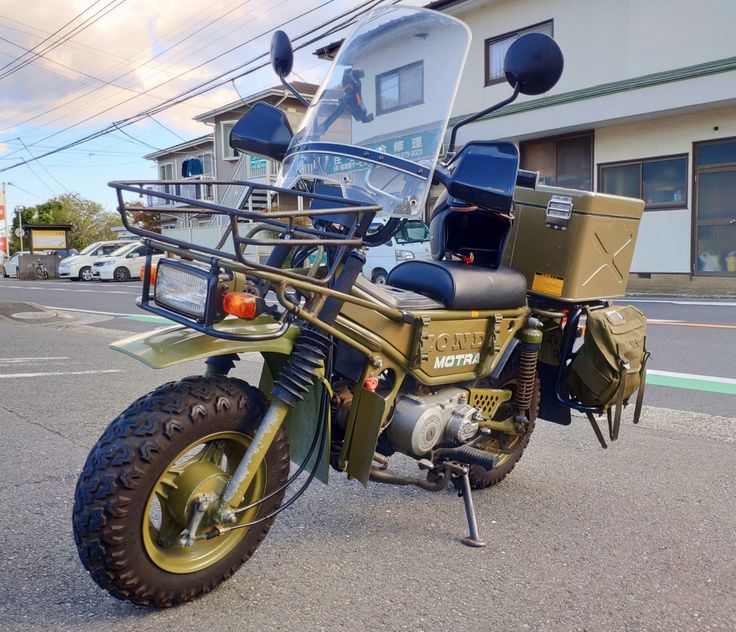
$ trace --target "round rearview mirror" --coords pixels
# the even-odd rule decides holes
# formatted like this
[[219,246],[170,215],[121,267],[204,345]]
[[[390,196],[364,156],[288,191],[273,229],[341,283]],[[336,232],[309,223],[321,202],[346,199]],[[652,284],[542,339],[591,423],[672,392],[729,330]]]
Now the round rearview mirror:
[[507,52],[504,61],[504,71],[506,78],[510,85],[522,94],[531,95],[537,95],[548,91],[555,85],[561,76],[564,65],[563,55],[557,43],[550,37],[541,33],[528,33],[520,37],[512,43]]
[[272,66],[277,75],[281,78],[287,77],[291,72],[293,64],[293,50],[288,35],[284,32],[279,30],[274,32],[271,42],[270,55]]

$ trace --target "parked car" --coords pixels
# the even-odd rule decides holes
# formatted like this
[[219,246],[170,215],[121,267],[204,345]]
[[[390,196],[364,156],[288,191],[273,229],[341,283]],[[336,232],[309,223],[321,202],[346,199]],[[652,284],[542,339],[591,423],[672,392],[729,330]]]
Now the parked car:
[[[2,264],[3,278],[13,277],[15,278],[19,277],[19,271],[20,267],[19,258],[22,255],[31,255],[30,251],[18,251],[11,257]],[[45,255],[50,252],[45,250],[43,251],[36,251],[32,254],[41,255]]]
[[[382,284],[386,283],[389,272],[400,262],[413,259],[431,259],[429,236],[429,230],[426,224],[419,220],[409,220],[399,232],[389,241],[382,245],[367,249],[366,256],[366,262],[363,268],[363,275],[375,283]],[[370,228],[376,230],[380,227],[380,223],[375,223]]]
[[[148,247],[139,242],[130,242],[122,246],[107,256],[98,258],[92,265],[93,278],[103,281],[127,281],[131,279],[138,279],[141,271],[145,264],[145,254]],[[154,261],[158,261],[165,253],[159,250],[154,250]]]
[[123,243],[111,240],[92,243],[77,254],[62,259],[59,265],[58,272],[60,278],[67,278],[73,281],[93,281],[92,265],[99,257],[110,255],[125,245],[129,245],[129,242]]

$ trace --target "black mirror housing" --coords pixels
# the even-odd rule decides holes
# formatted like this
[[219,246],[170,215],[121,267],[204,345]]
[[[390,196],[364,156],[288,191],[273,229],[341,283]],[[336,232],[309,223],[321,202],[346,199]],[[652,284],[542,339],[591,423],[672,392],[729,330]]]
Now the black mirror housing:
[[231,130],[229,143],[231,147],[241,152],[256,155],[278,161],[283,160],[292,138],[293,133],[285,113],[281,110],[265,103],[259,102],[252,106],[240,119]]
[[272,66],[278,77],[282,79],[288,76],[291,72],[293,65],[293,51],[289,36],[283,31],[279,30],[274,32],[271,41],[270,56]]
[[564,59],[558,44],[550,37],[541,33],[528,33],[520,37],[512,43],[507,52],[504,61],[504,73],[509,84],[519,92],[526,95],[537,95],[547,92],[556,84],[562,73],[564,65]]

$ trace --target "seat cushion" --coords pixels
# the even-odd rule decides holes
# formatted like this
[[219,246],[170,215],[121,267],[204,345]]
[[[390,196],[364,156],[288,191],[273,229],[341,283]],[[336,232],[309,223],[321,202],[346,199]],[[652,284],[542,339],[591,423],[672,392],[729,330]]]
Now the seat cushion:
[[520,307],[526,305],[526,279],[520,272],[509,268],[492,269],[469,265],[459,261],[439,261],[411,260],[401,263],[392,269],[387,278],[388,285],[420,293],[440,301],[449,309],[478,310],[503,309]]

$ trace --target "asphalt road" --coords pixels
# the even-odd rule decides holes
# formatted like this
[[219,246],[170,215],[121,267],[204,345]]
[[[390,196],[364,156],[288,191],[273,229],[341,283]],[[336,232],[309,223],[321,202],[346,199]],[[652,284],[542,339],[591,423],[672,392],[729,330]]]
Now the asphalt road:
[[[114,600],[94,584],[79,563],[71,534],[70,516],[75,482],[87,453],[112,418],[137,397],[161,383],[202,371],[199,362],[156,372],[106,348],[109,341],[122,333],[116,326],[137,327],[142,324],[117,317],[90,327],[63,318],[43,327],[36,318],[13,322],[0,318],[0,423],[4,433],[0,474],[0,551],[0,629],[5,630],[439,630],[736,630],[736,493],[736,396],[721,394],[731,404],[721,416],[679,410],[677,405],[648,406],[639,427],[626,422],[617,445],[601,451],[583,417],[567,428],[541,422],[522,461],[504,484],[475,496],[481,532],[490,545],[479,551],[458,543],[466,528],[461,500],[454,495],[372,484],[366,489],[335,474],[328,487],[316,483],[292,509],[281,515],[255,556],[230,580],[198,602],[172,610],[147,610]],[[726,360],[735,330],[716,330],[721,342],[707,348],[719,358],[709,375],[734,376]],[[733,308],[691,305],[688,320],[733,322]],[[89,297],[116,310],[133,296],[106,293],[133,289],[116,285]],[[652,336],[702,336],[706,328],[652,326]],[[237,375],[254,382],[259,364],[247,358],[239,364]],[[674,319],[672,304],[646,308],[652,318]],[[704,395],[702,391],[652,386],[669,394]],[[56,291],[52,305],[86,288]],[[7,280],[0,282],[0,300],[22,300],[9,297]],[[398,459],[397,469],[416,472],[410,461]],[[130,302],[119,313],[135,313]]]
[[[732,380],[736,377],[736,301],[692,301],[675,297],[652,298],[627,298],[624,302],[636,304],[650,319],[648,346],[653,354],[649,366],[653,371],[675,372],[678,376],[651,376],[646,402],[652,405],[736,417],[736,400],[732,395],[721,392],[724,388],[730,392],[736,391],[736,383],[699,382],[688,377],[693,375]],[[167,324],[166,320],[140,310],[135,304],[135,299],[140,296],[141,283],[133,281],[126,283],[76,283],[67,281],[21,282],[15,279],[0,279],[0,300],[29,301],[67,313],[90,326],[115,329],[125,332],[143,332]],[[669,386],[660,386],[665,381]]]

